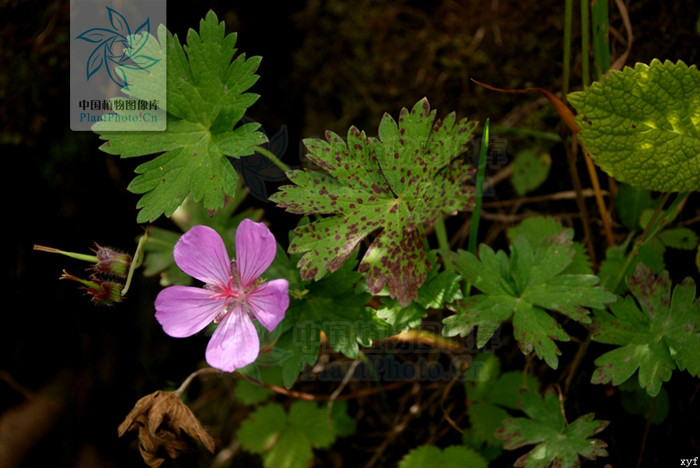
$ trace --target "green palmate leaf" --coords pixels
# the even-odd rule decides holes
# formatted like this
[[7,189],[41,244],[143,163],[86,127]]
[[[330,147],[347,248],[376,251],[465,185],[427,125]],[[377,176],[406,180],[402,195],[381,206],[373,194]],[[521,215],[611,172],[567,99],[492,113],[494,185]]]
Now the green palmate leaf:
[[488,465],[485,459],[478,453],[468,448],[461,446],[451,446],[444,449],[444,450],[432,445],[426,445],[412,450],[406,455],[402,459],[399,463],[399,468],[462,468],[466,467],[473,468],[487,468]]
[[223,206],[226,195],[234,196],[237,176],[227,156],[236,158],[252,154],[254,147],[266,141],[264,134],[258,131],[259,125],[254,123],[236,126],[245,112],[258,98],[256,94],[245,93],[257,80],[256,70],[260,62],[260,57],[247,58],[240,54],[234,61],[236,34],[226,35],[224,23],[219,21],[211,10],[200,24],[199,34],[190,29],[184,49],[176,36],[160,37],[160,45],[167,48],[167,130],[162,132],[108,132],[95,129],[106,142],[100,148],[107,153],[120,155],[124,158],[162,153],[154,159],[137,167],[138,175],[127,188],[132,192],[143,195],[136,207],[141,208],[137,220],[141,222],[153,221],[162,214],[170,216],[190,192],[196,201],[202,200],[205,208],[215,210]]
[[365,306],[371,296],[355,287],[361,278],[360,274],[353,270],[357,263],[356,259],[348,262],[338,271],[317,282],[305,284],[306,290],[303,297],[292,300],[283,320],[279,327],[283,332],[276,344],[277,360],[283,367],[284,386],[291,387],[299,374],[307,364],[311,365],[316,361],[321,341],[321,331],[325,333],[328,342],[333,349],[353,359],[358,357],[360,345],[370,346],[373,340],[387,338],[392,332],[391,325],[377,316],[373,309]]
[[[309,466],[313,458],[312,448],[328,448],[335,440],[336,436],[334,418],[328,414],[325,408],[319,408],[314,402],[298,401],[291,405],[287,414],[280,404],[271,403],[256,410],[242,423],[237,435],[241,444],[246,450],[263,455],[263,463],[266,468],[295,468]],[[337,411],[345,409],[341,405]]]
[[557,396],[554,392],[547,392],[543,399],[536,392],[528,392],[522,395],[522,409],[529,418],[510,418],[505,420],[495,436],[505,441],[504,449],[513,450],[527,445],[536,444],[535,448],[515,461],[515,467],[538,468],[556,467],[561,468],[575,468],[580,466],[579,456],[593,460],[600,456],[607,456],[606,443],[598,439],[588,439],[601,431],[608,425],[608,421],[595,420],[593,412],[582,416],[568,425],[564,419]]
[[330,131],[326,135],[327,141],[309,139],[304,142],[309,151],[308,158],[327,172],[292,171],[289,178],[297,185],[284,187],[270,199],[293,213],[333,215],[296,229],[297,236],[290,246],[290,253],[304,253],[299,265],[303,279],[321,279],[326,273],[338,270],[361,241],[370,234],[377,233],[358,268],[365,273],[370,293],[377,294],[386,286],[392,296],[404,307],[417,297],[418,287],[423,283],[430,267],[419,233],[421,224],[433,222],[443,214],[468,209],[473,202],[473,189],[467,183],[471,176],[471,168],[456,158],[465,150],[474,125],[464,119],[457,121],[454,112],[442,120],[435,121],[435,111],[431,112],[427,99],[422,99],[410,110],[401,110],[398,124],[386,113],[379,126],[379,138],[370,138],[352,126],[345,140]]
[[[518,226],[508,229],[507,236],[511,243],[519,236],[525,236],[529,242],[533,249],[537,249],[544,243],[553,236],[559,234],[565,230],[564,226],[553,218],[540,216],[537,216],[528,218],[521,222]],[[580,242],[571,242],[575,252],[571,264],[567,266],[563,273],[568,274],[593,274],[590,259],[585,251],[585,248]]]
[[461,277],[454,272],[444,271],[437,273],[437,269],[433,267],[428,274],[428,278],[418,290],[418,302],[413,302],[406,307],[401,306],[396,299],[392,299],[383,304],[377,311],[377,316],[387,321],[393,328],[394,332],[398,333],[407,329],[417,327],[427,315],[427,308],[442,309],[444,306],[462,298],[461,286]]
[[511,178],[512,185],[517,194],[521,196],[539,187],[547,178],[551,165],[551,156],[547,153],[537,153],[529,149],[517,152],[512,164],[513,172]]
[[539,382],[534,376],[525,375],[521,372],[507,372],[500,375],[500,364],[497,358],[491,354],[481,353],[474,359],[472,366],[483,366],[485,375],[483,380],[477,381],[465,381],[465,386],[469,403],[468,413],[472,429],[472,436],[477,442],[499,447],[504,443],[495,437],[495,433],[505,419],[510,416],[506,409],[517,409],[522,393],[526,390],[538,390]]
[[502,250],[497,253],[482,243],[479,252],[479,258],[468,252],[460,251],[455,263],[462,276],[483,293],[470,297],[458,306],[456,315],[446,318],[443,333],[448,336],[459,335],[464,336],[477,327],[477,346],[484,346],[500,324],[512,317],[515,337],[521,350],[526,354],[533,351],[553,368],[557,369],[559,350],[553,340],[568,341],[570,337],[546,310],[556,311],[578,322],[587,323],[591,320],[585,307],[601,308],[606,304],[615,300],[616,296],[597,286],[598,279],[595,275],[572,274],[561,274],[571,263],[575,254],[572,245],[573,230],[566,229],[540,245],[538,249],[533,249],[526,236],[518,236],[511,245],[511,259]]
[[592,339],[599,342],[622,346],[599,357],[595,362],[598,367],[592,377],[592,383],[610,383],[620,385],[639,369],[639,384],[652,396],[659,394],[663,382],[668,381],[674,369],[687,370],[693,376],[700,375],[700,307],[695,298],[695,283],[688,277],[672,291],[668,272],[664,271],[657,278],[649,268],[639,263],[634,275],[628,279],[628,286],[634,297],[641,306],[641,311],[631,296],[609,307],[612,314],[602,312],[596,313]]
[[655,59],[648,65],[639,63],[633,68],[626,67],[623,71],[610,71],[610,76],[595,83],[584,91],[569,94],[568,99],[578,112],[576,122],[581,131],[581,141],[596,163],[606,172],[619,180],[640,188],[661,191],[691,191],[700,189],[700,73],[695,65],[689,67],[681,61],[674,64],[670,61],[662,62]]

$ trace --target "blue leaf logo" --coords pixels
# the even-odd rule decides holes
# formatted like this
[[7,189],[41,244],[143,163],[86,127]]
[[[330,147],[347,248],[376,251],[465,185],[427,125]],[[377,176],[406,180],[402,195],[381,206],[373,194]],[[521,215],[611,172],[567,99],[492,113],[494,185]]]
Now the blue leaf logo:
[[[243,179],[244,184],[250,191],[252,195],[262,201],[268,201],[268,194],[265,182],[277,182],[285,180],[287,178],[285,173],[261,154],[255,153],[254,154],[236,159],[231,159],[232,165]],[[260,145],[273,153],[281,160],[284,156],[286,152],[288,144],[288,134],[286,124],[280,129],[267,143]],[[249,123],[255,121],[244,116],[240,121],[244,123]],[[266,133],[264,129],[260,127],[261,133]]]
[[150,18],[148,18],[132,33],[127,20],[118,11],[106,6],[108,12],[111,29],[99,27],[91,28],[79,34],[76,38],[90,43],[97,44],[89,56],[86,63],[86,77],[87,81],[104,67],[110,79],[121,88],[128,90],[128,82],[126,74],[121,67],[133,70],[141,70],[149,68],[161,60],[140,54],[147,41],[150,34]]

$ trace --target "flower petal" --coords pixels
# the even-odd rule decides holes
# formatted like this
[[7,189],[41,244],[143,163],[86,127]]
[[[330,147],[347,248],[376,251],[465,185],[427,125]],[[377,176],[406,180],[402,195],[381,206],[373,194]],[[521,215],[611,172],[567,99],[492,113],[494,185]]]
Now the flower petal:
[[227,284],[228,280],[231,275],[231,263],[224,242],[215,230],[207,226],[197,225],[181,236],[174,248],[174,259],[179,268],[189,275],[208,284]]
[[156,312],[155,316],[167,334],[173,337],[185,337],[190,336],[200,331],[213,321],[225,305],[223,300],[212,299],[212,292],[201,288],[182,286],[171,286],[161,291],[158,295],[155,302]]
[[206,360],[213,367],[228,372],[241,368],[255,361],[259,353],[259,341],[256,329],[250,318],[241,306],[237,306],[227,314],[214,333],[206,349]]
[[262,284],[248,295],[247,302],[251,311],[262,325],[270,331],[273,331],[284,317],[289,304],[288,285],[288,281],[284,279],[278,279]]
[[236,234],[236,266],[241,283],[241,287],[245,289],[253,283],[270,265],[274,259],[276,252],[276,242],[274,237],[267,227],[262,223],[257,223],[249,219],[244,219],[239,225]]

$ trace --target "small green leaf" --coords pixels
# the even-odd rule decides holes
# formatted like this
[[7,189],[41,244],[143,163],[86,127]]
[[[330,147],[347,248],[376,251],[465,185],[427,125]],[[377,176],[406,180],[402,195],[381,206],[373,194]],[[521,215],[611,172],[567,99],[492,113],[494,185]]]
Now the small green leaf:
[[369,138],[355,127],[349,129],[346,140],[329,131],[325,140],[305,140],[309,159],[327,172],[327,174],[299,170],[289,173],[294,186],[284,186],[270,199],[291,213],[331,215],[294,230],[297,235],[290,245],[289,252],[303,254],[299,262],[302,278],[318,280],[328,273],[339,269],[361,241],[372,234],[376,234],[359,266],[359,271],[366,272],[366,281],[371,294],[378,294],[386,285],[391,296],[404,306],[417,299],[418,288],[425,280],[430,266],[420,235],[419,226],[432,223],[443,214],[469,209],[473,201],[473,189],[468,183],[473,171],[457,157],[465,151],[474,126],[463,119],[458,121],[453,113],[438,121],[425,98],[409,110],[401,110],[398,124],[386,113],[382,119],[379,128],[379,138]]
[[332,403],[331,416],[333,428],[337,436],[344,437],[355,433],[356,425],[355,420],[348,414],[347,409],[348,403],[344,400],[337,400]]
[[658,395],[663,382],[670,380],[673,369],[686,370],[695,377],[700,373],[700,307],[695,299],[695,284],[689,277],[674,289],[672,294],[668,272],[664,271],[657,278],[647,266],[639,263],[634,274],[628,281],[629,289],[641,307],[640,311],[632,297],[628,296],[623,300],[610,306],[611,314],[601,311],[596,312],[592,336],[594,341],[621,346],[597,358],[594,364],[598,366],[590,381],[597,384],[610,382],[614,385],[620,385],[639,369],[639,384],[652,396]]
[[265,135],[258,130],[259,124],[252,123],[236,126],[246,111],[258,98],[256,94],[245,93],[257,80],[256,70],[260,62],[260,57],[245,58],[243,54],[232,60],[236,52],[236,34],[225,35],[225,26],[211,10],[200,23],[200,33],[190,29],[184,49],[176,36],[159,37],[161,47],[167,47],[167,130],[162,132],[108,132],[95,128],[100,137],[106,141],[100,148],[110,154],[119,154],[123,158],[163,153],[136,168],[138,175],[127,188],[132,192],[143,195],[136,207],[141,209],[137,218],[138,222],[155,221],[162,213],[169,217],[191,192],[195,201],[203,200],[205,209],[216,210],[224,206],[225,196],[234,196],[238,176],[227,157],[239,157],[252,154],[254,147],[267,141]]
[[687,228],[674,228],[661,231],[658,235],[659,239],[668,247],[687,250],[694,250],[698,244],[698,236],[691,230]]
[[294,468],[310,466],[313,459],[313,452],[310,444],[302,432],[287,430],[280,435],[274,446],[263,454],[263,464],[265,468]]
[[180,285],[188,285],[192,283],[192,278],[180,270],[174,262],[173,253],[173,249],[182,234],[160,228],[152,227],[149,230],[149,237],[145,247],[144,270],[144,275],[148,277],[158,275],[160,275],[160,282],[161,286]]
[[[237,379],[234,391],[234,395],[236,399],[245,405],[252,406],[267,400],[276,393],[269,389],[254,384],[244,379]],[[273,385],[278,385],[282,383],[281,374],[281,368],[272,366],[260,366],[259,369],[260,372],[259,379],[263,382]]]
[[513,450],[528,445],[535,444],[534,449],[522,456],[515,462],[514,466],[530,468],[546,468],[550,467],[567,468],[576,468],[580,466],[579,456],[592,460],[600,456],[607,456],[606,443],[599,439],[588,439],[601,431],[608,425],[608,421],[595,420],[593,412],[582,416],[569,424],[565,423],[559,404],[559,400],[554,392],[547,392],[543,399],[536,392],[526,392],[522,397],[522,409],[529,418],[510,418],[505,420],[495,436],[505,441],[504,449]]
[[695,65],[689,67],[681,61],[675,62],[654,60],[648,65],[637,63],[634,68],[625,67],[623,71],[610,70],[609,77],[603,78],[585,90],[569,94],[568,100],[577,111],[576,123],[581,130],[580,140],[596,163],[607,173],[619,180],[643,189],[671,192],[700,190],[700,89],[700,73]]
[[[243,448],[251,452],[262,454],[264,468],[296,468],[310,466],[313,458],[312,448],[328,448],[335,440],[336,436],[335,427],[326,408],[319,408],[315,403],[306,401],[297,401],[291,405],[287,414],[280,404],[273,403],[260,407],[253,412],[247,419],[242,422],[237,434],[239,440]],[[345,409],[341,405],[337,411]]]
[[242,423],[237,435],[243,447],[247,450],[254,453],[262,453],[270,449],[277,441],[281,432],[285,427],[287,416],[282,406],[275,403],[271,403],[257,409]]
[[547,179],[551,165],[551,158],[549,154],[544,152],[537,153],[530,149],[518,152],[513,161],[512,166],[513,172],[511,178],[512,185],[518,195],[522,196],[531,191],[535,190]]
[[[601,264],[598,274],[602,285],[607,288],[611,288],[619,273],[625,264],[627,253],[627,246],[621,245],[606,248],[606,257]],[[636,257],[632,261],[627,271],[627,277],[631,275],[638,264],[643,264],[649,267],[656,273],[660,273],[665,268],[664,259],[664,245],[651,239],[646,245],[641,246]],[[618,286],[614,293],[619,294],[623,294],[626,289],[626,284],[622,281]]]
[[[516,226],[507,230],[507,237],[511,243],[519,236],[525,236],[528,240],[533,249],[537,249],[547,240],[565,230],[564,226],[558,221],[550,217],[535,216],[526,219]],[[585,248],[580,242],[572,242],[575,253],[571,263],[563,272],[565,274],[593,274],[590,259],[585,251]]]
[[481,244],[478,258],[468,252],[460,251],[454,263],[462,276],[484,293],[469,297],[457,307],[457,314],[445,319],[443,333],[447,336],[459,335],[464,336],[478,326],[476,346],[483,347],[501,323],[512,317],[515,337],[522,352],[528,354],[533,351],[553,368],[557,369],[559,350],[553,340],[568,341],[569,337],[553,317],[546,310],[555,311],[581,323],[591,322],[585,307],[600,308],[617,298],[597,285],[598,279],[595,275],[561,274],[571,263],[575,253],[572,243],[573,230],[567,229],[545,241],[535,250],[525,236],[518,236],[511,246],[511,259],[502,251],[495,253],[487,245]]
[[620,219],[628,230],[633,231],[638,228],[638,225],[642,212],[647,209],[655,209],[659,202],[652,199],[649,191],[638,188],[625,183],[620,183],[618,187],[618,193],[615,201],[616,211]]
[[309,441],[314,448],[327,448],[334,442],[335,436],[329,415],[323,408],[319,408],[314,402],[304,401],[298,401],[293,403],[289,410],[289,424],[296,430],[302,433]]
[[502,421],[510,416],[505,409],[518,409],[521,396],[525,390],[538,390],[539,382],[534,376],[525,375],[521,372],[507,372],[499,376],[500,363],[493,354],[481,353],[474,359],[472,366],[483,366],[485,380],[479,381],[465,381],[465,386],[469,403],[468,412],[474,439],[499,448],[503,442],[495,437],[495,432],[501,425]]
[[482,456],[476,452],[463,446],[452,446],[448,447],[443,450],[437,447],[430,445],[426,445],[412,450],[406,455],[402,459],[399,463],[399,468],[462,468],[466,467],[473,468],[487,468],[488,464]]
[[292,300],[283,320],[279,327],[282,333],[276,344],[274,361],[283,367],[283,382],[286,387],[291,387],[299,374],[307,364],[311,365],[316,361],[323,331],[333,349],[353,359],[359,356],[359,346],[371,346],[373,339],[382,339],[388,337],[393,331],[390,324],[378,317],[375,310],[365,306],[371,296],[355,286],[361,279],[361,275],[353,270],[358,260],[354,259],[346,263],[341,269],[317,282],[304,282],[305,293],[303,297]]
[[432,308],[437,309],[443,308],[445,304],[450,304],[457,300],[462,299],[461,284],[461,278],[458,274],[447,271],[442,271],[435,277],[423,284],[418,291],[418,301],[420,305],[426,309]]
[[665,421],[669,411],[670,405],[668,393],[662,387],[660,392],[656,397],[652,397],[633,380],[628,380],[620,386],[621,394],[621,402],[622,406],[628,413],[641,416],[645,419],[650,418],[651,424],[659,424]]
[[402,307],[394,298],[385,305],[383,304],[377,311],[377,316],[389,323],[396,332],[400,332],[404,330],[417,327],[427,315],[427,311],[422,306],[415,302],[413,302],[406,307]]

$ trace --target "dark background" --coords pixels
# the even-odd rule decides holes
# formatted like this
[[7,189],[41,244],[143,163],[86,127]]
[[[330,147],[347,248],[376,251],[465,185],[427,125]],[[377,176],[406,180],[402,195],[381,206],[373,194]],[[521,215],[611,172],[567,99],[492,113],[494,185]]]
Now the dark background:
[[[143,466],[132,434],[118,440],[115,429],[138,398],[157,389],[177,385],[200,363],[206,339],[174,340],[165,336],[153,318],[153,301],[159,288],[157,279],[137,278],[127,302],[113,307],[95,307],[71,282],[57,280],[63,268],[80,276],[83,265],[74,260],[32,251],[33,243],[86,253],[94,242],[131,251],[142,228],[135,223],[137,196],[125,191],[139,161],[121,160],[98,151],[99,139],[93,134],[71,132],[68,124],[69,2],[0,1],[0,126],[5,223],[3,285],[7,301],[0,311],[0,421],[18,421],[12,433],[31,446],[21,466],[100,467]],[[210,8],[227,24],[227,32],[239,31],[238,50],[264,57],[254,90],[262,96],[247,115],[263,124],[270,135],[286,124],[290,133],[286,162],[299,165],[300,138],[321,135],[326,128],[343,134],[351,123],[372,134],[383,112],[394,114],[426,95],[441,116],[451,111],[481,122],[490,116],[492,124],[508,119],[512,125],[556,132],[559,119],[537,96],[499,95],[470,84],[469,77],[505,88],[539,86],[555,91],[561,89],[563,2],[447,1],[424,2],[338,1],[198,2],[168,5],[168,28],[184,40],[188,28],[195,28]],[[642,442],[645,419],[622,412],[613,391],[585,386],[582,408],[570,408],[574,415],[596,410],[599,418],[613,420],[613,424],[599,436],[610,443],[610,458],[590,465],[634,466],[641,445],[645,445],[645,466],[673,466],[681,459],[699,455],[698,381],[676,371],[668,388],[672,396],[670,418],[661,426],[653,426],[646,441]],[[695,26],[700,10],[695,2],[630,1],[630,16],[636,39],[628,64],[658,58],[698,63],[700,38]],[[295,219],[269,204],[250,198],[248,204],[264,208],[274,234],[283,239]],[[571,188],[561,148],[552,147],[554,175],[541,194]],[[392,466],[407,449],[421,444],[419,424],[412,445],[389,447],[383,462]],[[336,464],[353,451],[353,440],[336,445],[326,462]],[[696,274],[691,257],[672,258],[676,275]],[[580,52],[574,45],[572,88],[580,82]],[[377,447],[382,439],[362,439],[360,434],[354,443]],[[612,26],[623,32],[620,17],[611,5]],[[519,140],[509,140],[509,154],[518,150]],[[459,435],[444,438],[445,443],[459,443]],[[505,185],[497,197],[513,196]],[[502,235],[494,241],[497,248],[505,246]],[[556,210],[576,211],[574,203]],[[584,383],[592,369],[581,369]],[[373,431],[392,430],[377,423]],[[615,40],[613,54],[624,48]],[[169,228],[167,219],[156,223]]]

